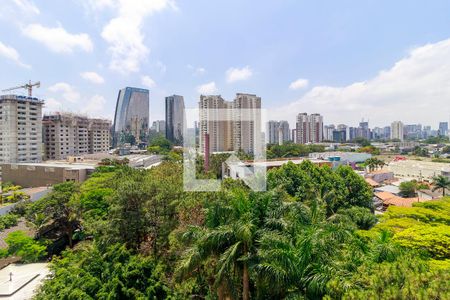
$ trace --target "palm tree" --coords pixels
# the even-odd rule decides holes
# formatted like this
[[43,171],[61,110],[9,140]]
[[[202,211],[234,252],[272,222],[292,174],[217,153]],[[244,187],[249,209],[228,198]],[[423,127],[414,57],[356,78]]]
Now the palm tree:
[[[222,299],[236,291],[242,290],[242,300],[250,300],[251,266],[256,259],[259,238],[269,231],[283,226],[281,216],[283,207],[277,199],[278,195],[274,193],[256,194],[239,190],[233,192],[230,199],[225,199],[223,203],[218,203],[219,207],[213,207],[209,209],[207,219],[210,220],[209,228],[192,227],[183,235],[183,239],[192,240],[192,245],[185,252],[177,268],[178,277],[185,278],[192,276],[203,264],[212,259],[216,260],[216,265],[214,287],[218,294],[218,298]],[[237,274],[241,284],[233,286],[231,274]]]
[[436,191],[437,190],[442,189],[442,194],[444,198],[446,195],[446,189],[450,189],[450,179],[447,177],[440,175],[433,178],[433,183],[434,187],[432,190],[432,191]]

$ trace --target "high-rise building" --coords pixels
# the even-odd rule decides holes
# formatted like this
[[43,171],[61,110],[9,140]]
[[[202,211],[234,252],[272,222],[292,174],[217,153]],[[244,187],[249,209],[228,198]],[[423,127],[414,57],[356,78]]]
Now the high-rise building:
[[364,120],[359,123],[359,126],[357,130],[357,137],[361,137],[369,140],[373,137],[371,137],[371,132],[369,126],[369,122]]
[[44,101],[37,99],[39,98],[11,95],[0,96],[0,163],[7,163],[30,162],[40,162],[42,159],[42,109]]
[[[209,144],[209,153],[216,152],[229,151],[233,151],[232,131],[233,127],[231,121],[224,121],[225,118],[230,120],[231,116],[224,115],[227,111],[231,109],[233,105],[232,102],[226,101],[219,95],[201,95],[199,103],[200,120],[199,123],[199,147],[201,152],[204,153],[206,145]],[[209,142],[208,144],[205,138],[206,133],[209,135]]]
[[306,113],[301,113],[297,115],[296,129],[297,139],[297,143],[301,144],[314,143],[318,143],[322,142],[323,138],[323,117],[319,114],[312,114],[308,116]]
[[440,137],[441,136],[447,136],[449,132],[449,127],[448,122],[440,122],[439,125],[439,129],[438,129]]
[[333,132],[335,129],[335,125],[331,125],[333,124],[324,126],[324,130],[323,132],[324,136],[324,140],[328,141],[332,141],[333,139]]
[[111,129],[111,122],[110,120],[95,118],[91,118],[93,119],[89,119],[88,130],[88,151],[90,154],[107,152],[110,148],[111,141],[111,137],[110,133]]
[[356,138],[358,137],[358,128],[354,127],[349,127],[348,130],[349,134],[348,135],[348,141],[352,141]]
[[233,103],[233,118],[234,122],[233,127],[233,147],[234,151],[242,151],[246,153],[253,153],[254,148],[259,146],[262,141],[261,132],[262,134],[261,125],[261,98],[253,94],[237,93]]
[[166,128],[165,124],[165,120],[155,120],[157,121],[153,121],[151,128],[152,131],[156,133],[160,133],[164,135],[165,135]]
[[84,116],[67,113],[56,113],[54,114],[43,116],[43,137],[45,152],[45,159],[60,160],[65,159],[69,156],[75,156],[87,154],[106,152],[109,150],[111,121],[102,119],[91,119]]
[[[243,151],[250,154],[262,142],[261,129],[261,115],[260,111],[261,105],[261,98],[255,95],[238,93],[233,102],[225,101],[220,95],[210,96],[201,95],[199,104],[200,112],[200,118],[199,143],[201,152],[205,152],[206,145],[209,144],[209,152],[232,151]],[[208,133],[208,144],[205,137]]]
[[342,143],[346,141],[346,130],[340,129],[342,130],[336,129],[338,130],[333,130],[333,142]]
[[404,139],[404,126],[402,122],[400,121],[394,121],[391,125],[391,139],[397,139],[401,141],[405,140]]
[[177,145],[181,145],[183,142],[183,134],[185,118],[185,109],[183,96],[173,95],[165,98],[166,104],[165,111],[166,129],[165,134],[167,139]]
[[126,143],[135,144],[146,143],[149,127],[149,90],[139,88],[127,87],[119,91],[116,107],[113,129],[113,147]]
[[408,125],[404,125],[404,136],[409,139],[418,139],[422,138],[423,134],[422,133],[422,125],[420,124],[412,124]]
[[280,121],[273,121],[273,120],[268,122],[268,126],[267,130],[268,134],[268,140],[269,144],[283,144],[288,141],[290,140],[290,133],[289,124],[288,122],[284,120]]

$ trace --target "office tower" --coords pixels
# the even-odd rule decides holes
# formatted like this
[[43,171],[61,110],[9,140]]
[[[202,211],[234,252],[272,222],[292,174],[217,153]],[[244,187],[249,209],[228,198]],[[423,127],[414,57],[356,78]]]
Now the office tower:
[[185,111],[184,100],[182,96],[177,95],[173,95],[165,98],[165,111],[166,131],[165,135],[168,140],[177,145],[181,145],[183,142],[183,134],[185,118]]
[[288,141],[290,140],[290,134],[289,123],[286,121],[269,121],[267,130],[268,134],[268,140],[269,144],[283,144]]
[[33,97],[29,97],[12,95],[4,95],[0,97],[0,163],[7,163],[30,162],[40,162],[42,158],[42,109],[44,101],[38,99]]
[[308,116],[306,113],[301,113],[297,115],[296,131],[297,135],[297,143],[301,144],[312,143],[318,143],[322,142],[323,138],[323,117],[319,114],[312,114]]
[[91,119],[84,116],[67,113],[55,113],[57,114],[45,115],[43,118],[43,137],[45,152],[45,159],[60,160],[65,159],[69,156],[76,156],[95,153],[106,152],[109,150],[110,138],[110,133],[111,121],[102,119]]
[[262,141],[261,114],[261,98],[253,94],[249,94],[237,93],[233,103],[233,118],[234,122],[233,127],[233,145],[234,151],[242,151],[246,153],[253,153],[253,150],[257,147],[259,148]]
[[352,141],[357,137],[358,129],[359,128],[353,127],[349,127],[348,130],[349,134],[348,135],[348,141]]
[[126,143],[133,144],[147,143],[146,142],[149,126],[149,92],[147,89],[143,89],[130,87],[127,87],[119,91],[116,107],[113,129],[113,148]]
[[333,142],[342,143],[346,141],[346,130],[344,129],[336,129],[338,130],[333,130]]
[[404,139],[404,126],[402,122],[400,121],[394,121],[391,125],[391,139],[397,139],[401,141],[405,140]]
[[390,139],[391,133],[391,127],[389,126],[385,126],[383,129],[383,139]]
[[359,125],[357,132],[357,137],[361,137],[367,139],[371,139],[371,132],[369,126],[369,122],[364,120],[360,122]]
[[297,131],[296,129],[292,129],[291,132],[291,139],[293,143],[297,143]]
[[422,136],[422,125],[420,124],[411,124],[409,125],[404,125],[404,136],[408,138],[409,139],[420,139]]
[[151,128],[152,131],[156,133],[160,133],[164,135],[165,136],[166,127],[165,125],[165,121],[163,120],[155,120],[157,121],[153,121]]
[[96,118],[92,118],[87,120],[89,121],[88,125],[88,152],[91,154],[108,152],[110,148],[111,138],[110,132],[111,128],[111,121],[103,119]]
[[[204,153],[206,145],[209,145],[209,153],[227,151],[233,151],[232,134],[232,128],[233,130],[232,122],[224,120],[225,118],[231,121],[231,116],[226,114],[229,109],[230,111],[234,103],[226,101],[219,95],[201,95],[199,103],[200,120],[199,123],[199,144],[200,152]],[[209,142],[207,142],[204,135],[209,134]]]
[[324,127],[324,140],[328,141],[332,141],[333,139],[333,132],[335,129],[335,125],[327,125],[325,126]]
[[439,129],[438,131],[440,136],[447,136],[449,131],[448,128],[449,130],[448,122],[440,122],[439,125]]

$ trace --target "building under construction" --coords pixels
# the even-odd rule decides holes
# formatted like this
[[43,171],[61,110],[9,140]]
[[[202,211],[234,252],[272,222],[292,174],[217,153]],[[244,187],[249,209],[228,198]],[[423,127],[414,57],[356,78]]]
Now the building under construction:
[[110,133],[111,121],[102,119],[91,119],[84,116],[67,113],[54,113],[56,114],[46,115],[43,118],[43,136],[45,152],[44,156],[46,160],[58,160],[65,159],[69,156],[75,156],[103,152],[109,151],[110,137]]

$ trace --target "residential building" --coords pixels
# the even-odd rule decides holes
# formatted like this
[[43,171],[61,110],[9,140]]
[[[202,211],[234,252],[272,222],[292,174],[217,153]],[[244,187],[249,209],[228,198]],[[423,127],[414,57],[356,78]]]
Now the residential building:
[[233,127],[233,147],[234,151],[242,151],[246,153],[253,153],[255,148],[260,148],[261,144],[263,140],[261,134],[262,134],[261,119],[261,98],[253,94],[237,93],[233,103],[233,118],[234,122]]
[[316,114],[307,115],[307,113],[301,113],[297,115],[296,130],[297,137],[296,139],[299,144],[315,143],[319,143],[323,141],[323,118],[320,114],[314,113]]
[[37,162],[42,161],[42,109],[44,102],[38,98],[13,95],[4,95],[0,97],[0,163]]
[[402,122],[400,121],[394,121],[391,125],[391,139],[396,139],[402,141],[404,140],[404,126]]
[[260,111],[261,105],[261,98],[251,94],[237,93],[234,101],[226,101],[219,95],[200,96],[199,109],[200,107],[200,122],[199,143],[201,152],[205,152],[206,145],[209,145],[209,152],[234,151],[243,151],[247,153],[252,153],[255,148],[259,148],[263,140],[261,125],[261,115]]
[[201,95],[199,103],[200,118],[199,125],[199,144],[200,152],[204,153],[208,144],[210,153],[214,152],[233,151],[232,129],[233,130],[232,122],[226,120],[231,120],[231,116],[226,114],[232,111],[233,103],[225,100],[219,95]]
[[333,132],[335,129],[335,125],[331,124],[332,125],[328,125],[324,126],[324,130],[323,132],[324,136],[324,140],[327,141],[332,141],[333,139]]
[[152,123],[151,129],[153,132],[160,133],[165,135],[166,129],[166,125],[165,120],[157,120]]
[[168,140],[177,145],[181,145],[183,142],[183,133],[185,121],[185,108],[183,96],[175,95],[165,98],[165,122],[166,126],[165,135]]
[[269,144],[277,144],[281,145],[290,140],[290,134],[289,123],[286,121],[273,121],[273,120],[268,122],[268,126],[267,130],[268,134],[268,140]]
[[85,116],[68,113],[56,113],[49,115],[45,115],[42,120],[43,126],[44,156],[46,160],[60,160],[65,159],[69,156],[78,156],[86,154],[90,154],[103,152],[107,152],[110,147],[110,135],[111,121],[102,119],[91,119]]
[[127,87],[119,91],[116,107],[114,122],[112,131],[113,135],[113,148],[126,143],[135,144],[146,143],[149,127],[149,90],[139,88]]
[[110,120],[95,118],[91,118],[93,119],[89,119],[88,130],[88,152],[91,154],[108,152],[110,148],[111,140],[111,134],[110,136],[111,128],[111,122]]

